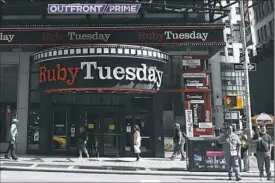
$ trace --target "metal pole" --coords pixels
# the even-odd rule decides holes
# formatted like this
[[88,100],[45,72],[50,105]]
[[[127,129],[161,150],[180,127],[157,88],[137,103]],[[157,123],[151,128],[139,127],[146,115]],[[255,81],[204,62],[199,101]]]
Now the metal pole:
[[[274,70],[273,68],[274,74],[274,78],[273,76],[274,80],[274,92],[275,90],[275,62],[274,64]],[[275,100],[274,102],[275,96],[275,91],[274,93],[274,99],[273,97],[274,105],[274,116],[275,114]],[[275,123],[274,125],[275,121],[273,121],[274,133],[274,137],[272,138],[275,138]],[[273,55],[275,59],[275,53],[274,55],[275,50],[275,46],[273,49]],[[275,7],[275,1],[272,2],[274,2],[273,6]],[[274,31],[275,29],[275,24],[273,25],[274,27]],[[274,151],[274,158],[275,156],[275,149]],[[275,162],[273,166],[274,166],[275,169]],[[274,142],[273,140],[273,144],[274,146]]]
[[244,8],[244,3],[243,1],[239,1],[240,5],[241,21],[241,34],[243,47],[244,63],[244,68],[245,86],[245,104],[246,104],[245,108],[247,121],[247,125],[248,131],[247,133],[248,139],[251,139],[252,135],[252,129],[251,114],[250,95],[249,84],[249,80],[248,63],[249,63],[246,54],[247,50],[246,49],[246,32],[245,27]]

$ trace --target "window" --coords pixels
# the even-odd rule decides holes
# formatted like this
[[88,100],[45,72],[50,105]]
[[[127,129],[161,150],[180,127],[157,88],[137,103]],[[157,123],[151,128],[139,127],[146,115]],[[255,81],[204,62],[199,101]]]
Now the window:
[[242,53],[243,53],[243,48],[239,48],[239,52]]
[[225,27],[230,28],[230,21],[229,20],[225,20],[224,24],[225,22]]
[[268,12],[272,12],[274,7],[273,8],[273,4],[272,0],[267,0]]
[[10,127],[11,121],[16,115],[17,92],[18,80],[18,65],[16,64],[0,64],[0,126],[0,135],[1,139],[0,140],[2,142],[7,142],[8,138],[8,132]]
[[263,2],[260,6],[261,19],[262,18],[265,16],[264,10],[264,6]]
[[[222,85],[225,86],[231,86],[236,85],[236,81],[235,80],[231,80],[227,79],[228,80],[222,80]],[[232,79],[233,79],[233,78],[232,77]]]
[[254,10],[255,16],[255,21],[258,22],[259,18],[259,12],[257,6]]
[[262,40],[261,29],[257,30],[258,43],[259,42],[263,41]]
[[235,7],[236,13],[238,16],[240,13],[240,8],[239,7]]
[[38,89],[39,83],[39,74],[33,73],[31,75],[30,84],[30,88],[31,90],[35,90]]
[[226,56],[225,55],[224,51],[220,51],[220,55],[222,56]]
[[240,27],[241,29],[240,25],[242,24],[233,24],[233,31],[240,31],[241,30]]
[[233,56],[233,48],[228,48],[228,56]]
[[270,36],[272,36],[273,38],[274,34],[274,20],[273,20],[269,22],[269,28]]
[[227,41],[231,40],[232,36],[231,34],[226,34]]
[[38,149],[39,147],[39,127],[40,117],[39,110],[35,110],[31,109],[29,113],[28,130],[28,137],[27,141],[28,145],[28,149]]
[[260,29],[262,29],[262,32],[263,36],[262,36],[264,41],[265,40],[267,39],[267,26],[266,25]]

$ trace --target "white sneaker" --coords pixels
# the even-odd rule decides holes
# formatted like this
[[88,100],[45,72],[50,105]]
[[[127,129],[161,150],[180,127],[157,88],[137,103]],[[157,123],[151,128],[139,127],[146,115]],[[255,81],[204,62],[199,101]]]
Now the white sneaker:
[[265,181],[264,177],[261,177],[260,179],[261,181]]

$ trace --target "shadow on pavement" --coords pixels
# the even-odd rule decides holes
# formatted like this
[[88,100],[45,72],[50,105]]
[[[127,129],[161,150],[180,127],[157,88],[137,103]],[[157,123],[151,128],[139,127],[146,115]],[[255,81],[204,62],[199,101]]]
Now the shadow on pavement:
[[116,159],[118,160],[101,160],[104,162],[136,162],[134,160],[130,161],[131,160],[120,160]]
[[[211,182],[211,180],[216,181],[229,181],[228,178],[215,178],[211,179],[210,181],[208,177],[192,177],[192,180],[196,180],[200,181],[201,179],[201,181],[206,180],[209,180],[209,182]],[[181,178],[184,180],[186,180],[186,178]]]

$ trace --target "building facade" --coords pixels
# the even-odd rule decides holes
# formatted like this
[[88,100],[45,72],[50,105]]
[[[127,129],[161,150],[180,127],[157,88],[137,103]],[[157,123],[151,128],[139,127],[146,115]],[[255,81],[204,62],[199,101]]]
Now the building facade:
[[[212,94],[213,108],[213,120],[217,128],[223,128],[225,123],[239,123],[239,119],[241,119],[242,113],[239,111],[230,111],[225,108],[223,101],[226,95],[231,94],[237,94],[244,95],[244,71],[234,71],[234,63],[240,63],[240,55],[243,54],[243,46],[241,38],[241,30],[242,32],[241,24],[240,7],[239,3],[235,3],[229,7],[230,9],[230,15],[222,20],[225,24],[224,35],[226,46],[212,57],[211,57],[209,61],[211,65],[210,67],[211,71],[212,85],[213,90]],[[227,5],[235,1],[222,1],[223,5]]]
[[254,31],[254,40],[253,40],[256,50],[250,60],[252,62],[257,64],[257,72],[250,72],[250,86],[251,98],[252,116],[263,112],[274,115],[274,103],[273,105],[274,97],[274,1],[270,0],[265,1],[255,1],[252,8],[254,16],[251,20],[253,25],[251,26]]
[[[140,125],[142,138],[142,151],[145,157],[164,157],[164,130],[172,129],[172,123],[177,120],[173,117],[168,124],[168,129],[164,128],[165,111],[172,111],[174,116],[182,116],[180,122],[186,131],[185,115],[187,110],[192,110],[191,120],[197,122],[192,127],[191,136],[213,136],[212,123],[210,75],[208,68],[208,59],[225,46],[223,34],[224,25],[206,22],[204,13],[196,13],[197,17],[185,17],[186,23],[182,23],[182,14],[170,14],[169,18],[165,13],[149,14],[145,17],[141,15],[119,15],[73,16],[23,15],[19,18],[10,15],[2,16],[2,25],[0,37],[1,51],[1,103],[1,150],[7,146],[9,126],[12,118],[17,117],[20,121],[19,125],[18,152],[23,153],[54,154],[72,154],[76,152],[76,139],[81,126],[85,127],[88,133],[90,146],[98,149],[100,156],[131,156],[131,141],[132,129],[135,124]],[[191,96],[185,103],[185,93]],[[7,10],[12,7],[7,6],[1,10]],[[34,8],[39,10],[44,5]],[[187,61],[192,64],[186,66]]]

